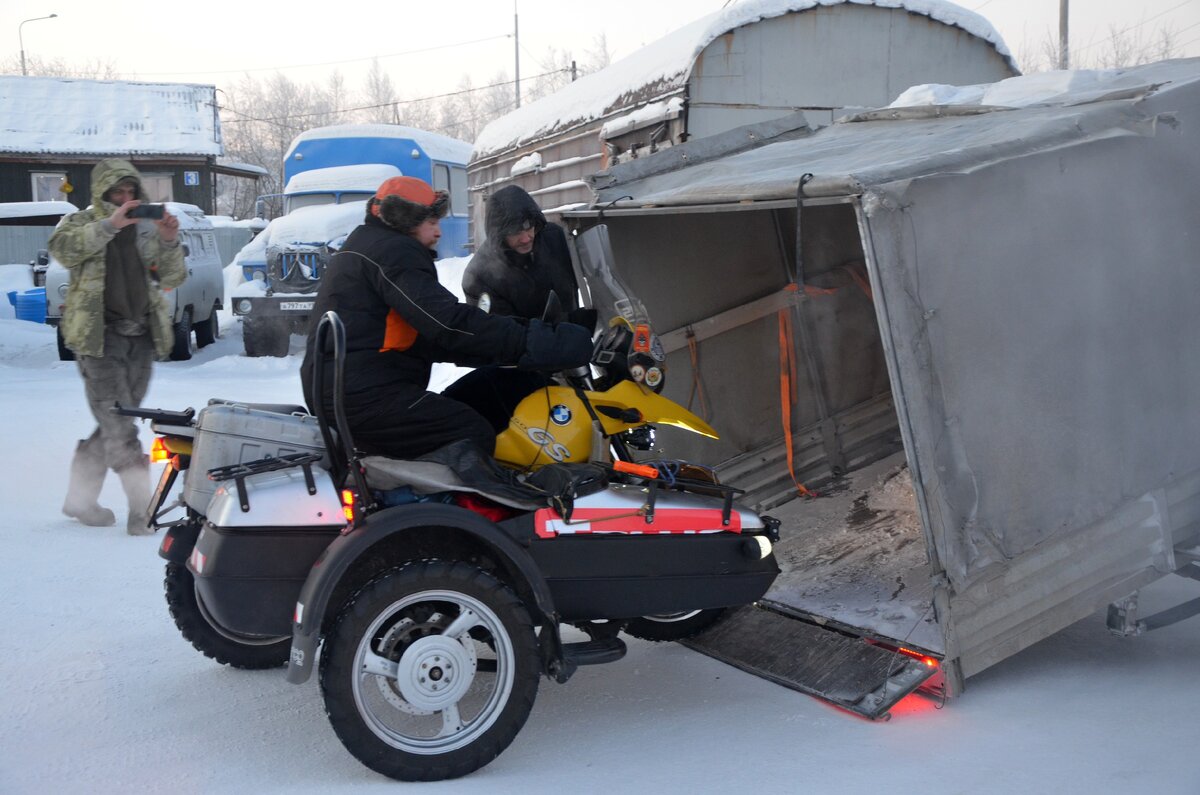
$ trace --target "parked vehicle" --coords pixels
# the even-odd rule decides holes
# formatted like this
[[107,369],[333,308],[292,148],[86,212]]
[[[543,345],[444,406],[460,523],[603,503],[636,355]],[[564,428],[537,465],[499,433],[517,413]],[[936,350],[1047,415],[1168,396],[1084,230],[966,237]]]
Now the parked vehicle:
[[[283,216],[273,220],[265,233],[242,250],[237,259],[249,286],[234,304],[234,313],[243,319],[243,336],[247,356],[286,356],[291,333],[305,333],[324,268],[345,234],[363,219],[361,208],[348,229],[331,229],[322,216],[309,212],[313,207],[348,204],[357,205],[370,197],[387,178],[403,175],[418,177],[451,195],[450,211],[442,222],[441,256],[458,256],[466,253],[467,231],[466,165],[472,145],[440,135],[397,125],[338,125],[310,130],[295,138],[284,158]],[[260,207],[271,197],[261,197]]]
[[[507,432],[532,444],[520,472],[453,445],[415,462],[367,456],[356,451],[340,400],[345,336],[337,315],[328,312],[318,327],[318,343],[332,343],[336,361],[334,417],[309,416],[299,407],[213,402],[200,412],[125,411],[152,420],[158,451],[168,462],[151,508],[152,523],[166,531],[159,554],[166,559],[167,601],[180,632],[207,656],[238,668],[266,668],[289,663],[288,681],[301,684],[313,673],[318,643],[323,643],[318,674],[328,716],[342,743],[366,766],[403,781],[455,778],[487,764],[513,740],[531,711],[542,674],[565,683],[579,665],[616,661],[625,654],[619,632],[641,633],[647,624],[689,635],[727,608],[754,602],[779,574],[772,550],[778,523],[736,505],[737,490],[720,484],[705,470],[667,461],[633,461],[629,449],[643,447],[650,422],[662,421],[715,437],[705,421],[655,393],[644,373],[662,384],[661,353],[637,303],[625,301],[598,342],[593,359],[597,380],[582,372],[562,374],[571,387],[551,387],[526,398]],[[180,471],[186,476],[180,499],[166,510],[162,506]],[[584,630],[588,640],[566,642],[559,631],[564,623]],[[573,415],[560,401],[568,394],[580,403]],[[185,510],[178,521],[163,520],[177,506]]]
[[[170,359],[178,361],[190,359],[192,354],[191,342],[194,334],[196,346],[201,349],[214,342],[219,336],[218,310],[224,306],[224,289],[223,270],[212,225],[198,206],[179,203],[167,203],[167,209],[180,221],[179,238],[183,246],[188,275],[183,284],[165,294],[171,306],[175,337]],[[45,274],[46,298],[46,323],[58,329],[58,351],[61,360],[74,360],[74,354],[64,346],[60,323],[62,318],[69,280],[69,271],[52,257],[48,256]]]

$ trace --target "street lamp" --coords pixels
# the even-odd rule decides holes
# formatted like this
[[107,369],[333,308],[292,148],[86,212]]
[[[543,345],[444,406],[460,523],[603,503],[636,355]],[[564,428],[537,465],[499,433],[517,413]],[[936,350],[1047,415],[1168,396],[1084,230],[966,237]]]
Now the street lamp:
[[21,22],[18,27],[18,32],[20,47],[20,55],[22,71],[23,76],[27,76],[25,57],[23,46],[23,40],[21,32],[21,27],[28,22],[46,19],[56,18],[57,14],[53,13],[49,15],[41,17],[28,19]]

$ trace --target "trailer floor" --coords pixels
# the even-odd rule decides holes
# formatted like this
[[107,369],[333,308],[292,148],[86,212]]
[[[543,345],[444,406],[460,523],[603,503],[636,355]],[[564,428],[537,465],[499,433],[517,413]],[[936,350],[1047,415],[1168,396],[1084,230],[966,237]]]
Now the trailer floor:
[[857,470],[827,485],[816,499],[797,498],[768,512],[782,521],[780,542],[774,547],[782,573],[761,602],[777,609],[832,621],[872,636],[895,640],[937,654],[945,653],[942,635],[934,616],[926,548],[904,454],[900,452]]

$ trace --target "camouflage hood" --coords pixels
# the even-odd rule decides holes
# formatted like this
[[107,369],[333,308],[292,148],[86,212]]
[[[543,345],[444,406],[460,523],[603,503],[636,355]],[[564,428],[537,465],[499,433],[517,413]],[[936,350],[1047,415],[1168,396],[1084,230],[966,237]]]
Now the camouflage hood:
[[124,179],[132,179],[137,182],[136,199],[145,200],[146,196],[142,186],[142,179],[140,174],[134,166],[126,160],[118,159],[106,159],[97,164],[92,171],[91,188],[91,197],[96,217],[104,218],[112,214],[116,207],[103,199],[105,193]]

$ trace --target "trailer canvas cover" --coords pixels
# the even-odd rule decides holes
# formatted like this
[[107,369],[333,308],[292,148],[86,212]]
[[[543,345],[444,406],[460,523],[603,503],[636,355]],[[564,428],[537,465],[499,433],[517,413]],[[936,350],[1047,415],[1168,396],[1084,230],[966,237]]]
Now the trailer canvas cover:
[[[1119,70],[1018,78],[966,95],[992,104],[895,107],[867,113],[804,136],[656,173],[653,157],[595,177],[595,206],[651,215],[666,207],[705,212],[802,197],[805,204],[846,201],[856,214],[895,406],[927,544],[945,655],[967,677],[1183,565],[1176,554],[1200,532],[1200,359],[1190,349],[1200,327],[1200,58]],[[909,98],[944,99],[947,87],[927,87]]]

